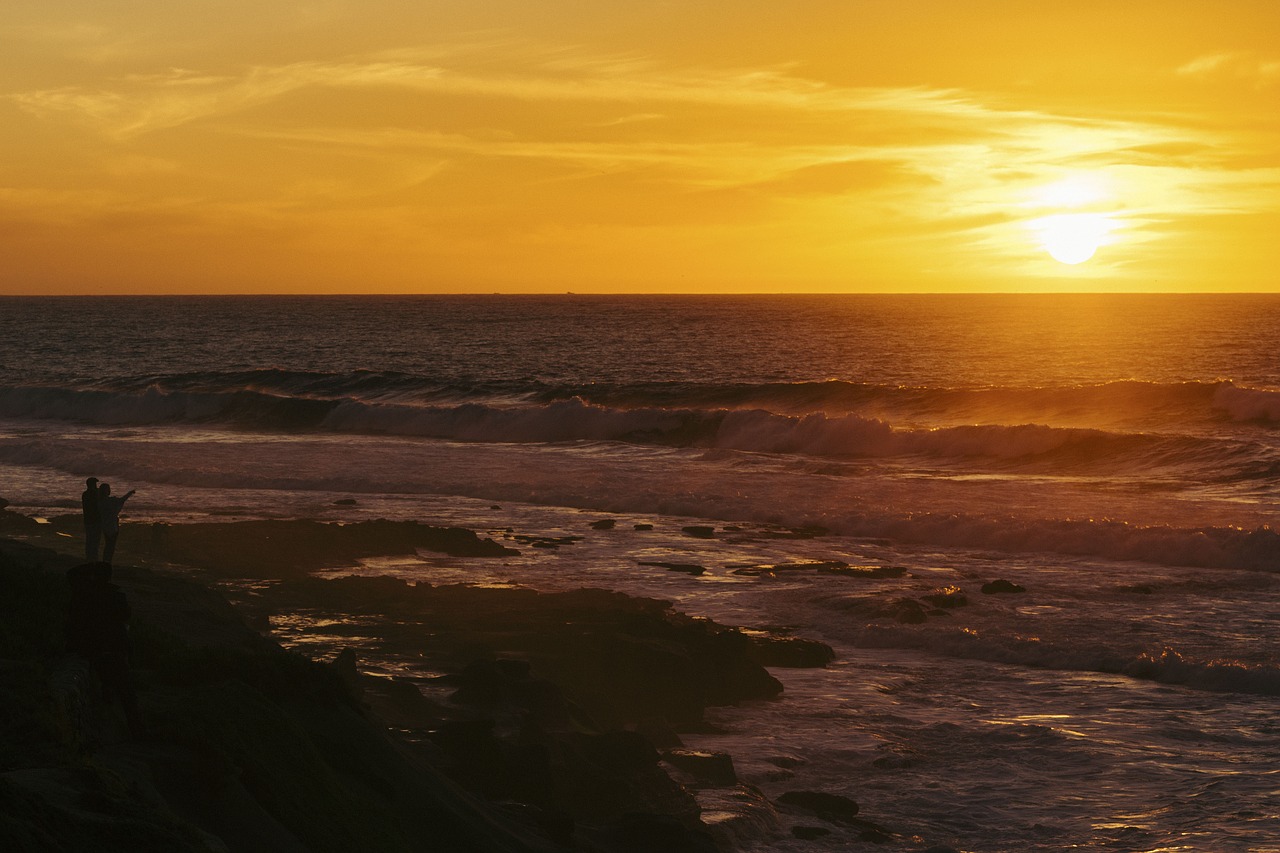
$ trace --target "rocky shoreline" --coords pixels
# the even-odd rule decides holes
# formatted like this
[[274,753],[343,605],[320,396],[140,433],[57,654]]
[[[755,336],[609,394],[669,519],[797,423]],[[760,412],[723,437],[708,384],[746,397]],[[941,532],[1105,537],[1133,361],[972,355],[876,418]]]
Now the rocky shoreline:
[[[0,766],[0,790],[11,837],[33,849],[59,825],[105,836],[97,850],[142,849],[124,828],[136,821],[164,839],[154,850],[448,850],[725,851],[743,838],[783,833],[775,805],[734,775],[731,756],[685,750],[681,736],[706,730],[706,707],[775,698],[783,688],[764,666],[822,666],[832,657],[826,645],[791,637],[752,637],[736,629],[677,613],[665,602],[588,589],[552,594],[514,588],[435,587],[376,576],[319,580],[307,572],[362,555],[431,549],[461,557],[497,555],[504,547],[456,529],[384,521],[332,526],[299,521],[157,526],[143,549],[145,563],[196,565],[212,577],[205,583],[139,567],[118,568],[116,580],[134,602],[134,665],[149,738],[133,743],[107,707],[94,710],[92,679],[68,677],[56,629],[64,571],[78,561],[32,543],[69,545],[67,518],[44,524],[2,511],[0,534],[29,541],[0,540],[0,571],[32,587],[10,609],[45,613],[35,640],[21,636],[31,618],[8,620],[4,669],[30,707],[12,718],[35,733]],[[884,833],[844,804],[783,804],[783,809]],[[307,651],[308,658],[283,649],[278,640]]]

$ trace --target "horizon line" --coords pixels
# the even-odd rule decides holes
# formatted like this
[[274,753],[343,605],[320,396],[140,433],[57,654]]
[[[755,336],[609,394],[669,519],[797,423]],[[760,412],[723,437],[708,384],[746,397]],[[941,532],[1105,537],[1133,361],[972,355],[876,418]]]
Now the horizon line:
[[657,291],[631,292],[589,291],[534,291],[364,292],[201,292],[179,293],[123,292],[101,293],[0,293],[0,299],[180,298],[267,298],[290,297],[324,298],[465,297],[670,297],[746,297],[793,296],[797,297],[916,296],[1093,296],[1104,295],[1127,296],[1280,296],[1280,289],[1274,290],[1193,291],[1189,290],[1149,291],[1145,290],[1053,290],[1019,291],[1008,290],[922,291]]

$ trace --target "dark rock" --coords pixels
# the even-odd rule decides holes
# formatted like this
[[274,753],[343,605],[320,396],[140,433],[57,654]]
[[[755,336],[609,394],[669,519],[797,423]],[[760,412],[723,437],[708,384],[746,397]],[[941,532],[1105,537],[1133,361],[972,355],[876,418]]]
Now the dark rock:
[[490,505],[488,508],[491,510],[500,510],[503,508],[499,505]]
[[527,774],[523,767],[517,772],[506,747],[495,735],[494,721],[489,719],[446,720],[429,736],[448,760],[447,769],[451,776],[463,785],[492,799],[506,799],[518,795],[519,784]]
[[879,618],[891,618],[903,624],[920,624],[926,622],[928,618],[924,607],[920,602],[913,599],[903,598],[892,602],[879,610],[875,615]]
[[802,562],[775,564],[768,569],[775,573],[795,571],[805,571],[810,570],[834,572],[849,568],[849,564],[841,561],[809,561]]
[[731,574],[739,576],[755,577],[764,576],[774,576],[769,567],[751,566],[739,566],[732,569]]
[[524,825],[535,827],[550,840],[564,848],[573,849],[576,845],[575,838],[576,822],[570,814],[555,809],[511,801],[502,803],[503,810]]
[[821,827],[797,825],[791,828],[791,834],[795,837],[802,840],[815,840],[831,834],[829,829]]
[[674,563],[650,561],[638,561],[639,565],[665,568],[671,571],[681,572],[697,576],[703,575],[706,569],[702,566],[694,564]]
[[682,531],[686,534],[694,538],[709,539],[714,538],[715,529],[711,526],[698,525],[682,526]]
[[0,497],[0,510],[6,509],[10,504],[9,500]]
[[981,587],[981,593],[989,595],[996,594],[1004,594],[1025,593],[1025,588],[1019,585],[1003,579],[999,579],[985,584]]
[[868,579],[881,579],[902,577],[906,572],[905,567],[893,566],[853,566],[843,561],[832,560],[778,564],[770,567],[768,571],[777,572],[804,570],[815,570],[821,574],[830,574]]
[[858,837],[860,841],[877,844],[885,844],[893,842],[893,833],[880,826],[864,821],[859,820],[857,824],[863,827]]
[[906,567],[890,565],[882,565],[872,569],[872,576],[879,578],[900,578],[908,572]]
[[524,660],[505,658],[501,658],[494,661],[495,668],[502,676],[510,680],[526,680],[531,678],[531,666],[529,662]]
[[677,749],[665,752],[662,756],[663,760],[674,767],[691,775],[701,784],[712,787],[724,787],[736,785],[738,781],[731,756],[726,753],[716,752],[707,752]]
[[869,579],[885,579],[902,577],[906,572],[905,567],[893,566],[851,566],[847,564],[833,563],[817,567],[819,573],[832,574]]
[[654,766],[659,762],[660,756],[650,741],[642,734],[632,731],[620,731],[614,730],[590,738],[586,741],[590,755],[601,764],[614,769],[625,771],[637,770]]
[[637,721],[635,725],[635,731],[645,736],[655,747],[666,749],[677,747],[683,747],[683,742],[679,735],[664,719],[656,718]]
[[471,530],[378,519],[347,524],[294,520],[270,520],[170,525],[165,536],[151,542],[152,555],[181,564],[200,567],[226,577],[280,577],[297,576],[321,568],[353,564],[362,557],[414,554],[420,549],[439,552],[458,557],[516,556],[520,553],[487,539],[481,539]]
[[[602,727],[626,727],[644,719],[663,719],[680,732],[701,721],[705,707],[778,696],[782,685],[752,658],[752,641],[744,632],[673,612],[669,603],[594,589],[542,594],[529,589],[481,589],[459,586],[410,585],[395,578],[344,577],[291,580],[271,587],[272,605],[280,609],[307,610],[319,619],[329,614],[357,614],[362,618],[350,627],[354,635],[374,638],[386,648],[402,648],[415,655],[427,648],[434,668],[459,671],[479,658],[514,657],[529,661],[539,676],[563,687],[566,696]],[[454,680],[461,687],[475,688],[479,696],[496,685],[498,698],[508,702],[514,681],[491,678],[478,669],[476,681]]]
[[569,545],[583,540],[584,537],[575,535],[557,537],[517,534],[510,537],[521,544],[528,544],[536,548],[553,548],[562,545]]
[[407,678],[369,678],[362,682],[363,690],[362,697],[379,719],[391,726],[407,730],[423,730],[432,729],[449,716],[451,710],[425,697],[417,685]]
[[764,758],[767,762],[781,768],[797,768],[805,765],[807,762],[804,758],[793,755],[777,755]]
[[[0,507],[0,529],[9,532],[32,532],[40,526],[38,521],[25,515]],[[67,525],[68,529],[76,536],[81,529],[78,516],[75,525]]]
[[850,822],[855,818],[860,809],[856,802],[844,796],[822,792],[806,791],[789,791],[780,796],[777,801],[779,804],[811,812],[820,818],[834,822]]
[[794,637],[760,636],[752,636],[752,658],[764,666],[799,668],[815,668],[825,666],[835,659],[835,653],[831,647],[818,641]]
[[968,605],[968,599],[961,589],[955,586],[947,586],[933,593],[922,596],[922,600],[940,609],[949,609]]
[[562,702],[554,685],[531,676],[531,667],[527,661],[508,659],[483,659],[473,661],[450,680],[460,686],[450,697],[451,701],[460,704],[477,706],[516,705],[527,714],[556,717],[563,716]]
[[654,525],[649,523],[637,523],[633,525],[634,530],[639,531],[650,531],[654,529]]
[[357,500],[353,498],[345,498],[343,499],[338,499],[333,502],[334,505],[341,506],[352,506],[357,505]]
[[764,534],[767,538],[780,539],[792,539],[799,540],[816,538],[828,535],[830,531],[825,527],[814,525],[778,531],[768,531]]
[[612,823],[605,832],[605,843],[610,850],[615,850],[619,853],[719,853],[718,847],[706,830],[693,828],[667,816],[650,814],[633,813],[624,815]]
[[615,528],[616,524],[616,520],[612,519],[601,519],[591,523],[590,528],[597,530],[611,530]]

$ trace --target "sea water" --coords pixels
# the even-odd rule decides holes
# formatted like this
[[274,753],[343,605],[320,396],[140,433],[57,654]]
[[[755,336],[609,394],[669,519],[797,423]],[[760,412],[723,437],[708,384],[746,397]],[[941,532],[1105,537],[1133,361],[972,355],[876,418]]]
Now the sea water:
[[[681,610],[749,628],[792,632],[832,644],[839,658],[825,670],[775,670],[787,689],[782,699],[713,711],[725,734],[695,738],[695,746],[732,752],[740,776],[772,797],[795,788],[846,794],[909,850],[944,844],[963,851],[1152,850],[1280,851],[1280,656],[1274,636],[1280,611],[1280,538],[1271,528],[1280,495],[1280,304],[1278,296],[1046,295],[1028,296],[20,298],[0,302],[0,495],[36,516],[72,511],[86,475],[134,490],[129,520],[410,518],[471,527],[522,550],[508,560],[384,559],[342,569],[438,582],[518,583],[546,590],[596,585],[673,600]],[[895,601],[956,587],[969,602],[917,625],[883,617]],[[805,818],[784,814],[780,837],[741,839],[761,850],[859,849],[854,830],[802,842],[785,831]],[[903,577],[872,579],[767,566],[823,561],[901,568]],[[524,548],[512,535],[581,536],[556,550]],[[982,595],[981,585],[1001,578],[1026,588],[1022,594]],[[697,577],[641,563],[696,563],[707,570]],[[806,526],[829,532],[807,540],[777,535]],[[716,527],[715,539],[690,538],[688,525]]]

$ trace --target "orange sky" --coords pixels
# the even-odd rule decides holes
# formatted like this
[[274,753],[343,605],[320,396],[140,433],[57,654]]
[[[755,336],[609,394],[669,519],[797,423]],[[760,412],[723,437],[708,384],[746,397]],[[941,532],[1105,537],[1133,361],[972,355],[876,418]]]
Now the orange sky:
[[[283,4],[246,0],[7,0],[0,19],[0,293],[373,292],[709,292],[1155,290],[1280,290],[1280,4],[1276,2],[1147,0],[797,0],[642,0],[313,0]],[[1071,266],[1054,260],[1044,246],[1063,228],[1083,228],[1091,259]]]

